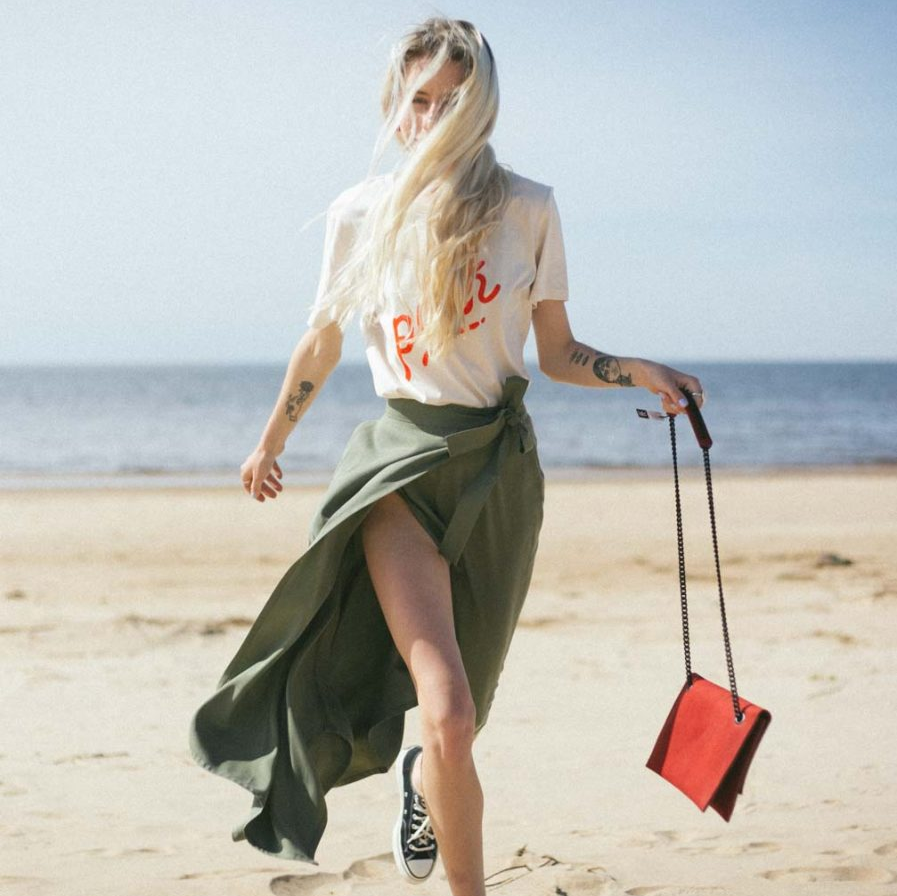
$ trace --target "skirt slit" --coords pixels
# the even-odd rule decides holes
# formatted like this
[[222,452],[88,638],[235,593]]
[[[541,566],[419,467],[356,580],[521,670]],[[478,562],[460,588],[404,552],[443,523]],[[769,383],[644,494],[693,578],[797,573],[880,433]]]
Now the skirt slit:
[[[521,400],[527,381],[514,376],[506,382],[503,403],[495,408],[432,407],[402,399],[390,401],[382,418],[359,425],[351,437],[314,520],[308,549],[283,575],[218,682],[216,692],[198,708],[190,723],[189,746],[197,764],[248,789],[254,795],[250,816],[232,830],[232,837],[278,857],[312,862],[327,823],[326,792],[373,774],[389,771],[402,747],[405,712],[418,704],[412,678],[391,637],[367,570],[361,536],[361,524],[376,500],[396,490],[438,547],[454,519],[455,530],[450,567],[455,632],[477,712],[476,733],[485,725],[510,643],[530,582],[541,523],[544,482],[530,422]],[[471,515],[457,526],[456,511]],[[479,498],[469,500],[473,482]]]

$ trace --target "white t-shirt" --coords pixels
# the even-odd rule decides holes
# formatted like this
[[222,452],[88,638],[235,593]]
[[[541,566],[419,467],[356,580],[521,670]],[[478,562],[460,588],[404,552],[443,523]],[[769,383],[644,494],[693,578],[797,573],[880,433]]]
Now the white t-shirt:
[[[552,188],[511,172],[511,193],[502,221],[481,246],[476,268],[473,294],[465,307],[464,325],[446,354],[432,360],[415,339],[415,312],[395,296],[387,296],[387,307],[375,322],[361,320],[367,355],[377,394],[385,398],[400,397],[435,405],[451,403],[479,407],[495,406],[501,398],[503,381],[512,374],[528,378],[522,351],[529,332],[532,309],[543,299],[567,301],[568,293],[566,264],[561,225]],[[345,259],[363,217],[380,191],[388,187],[391,175],[367,180],[345,191],[329,206],[322,268],[317,295],[308,320],[309,327],[324,327],[335,318],[327,303],[329,285]]]

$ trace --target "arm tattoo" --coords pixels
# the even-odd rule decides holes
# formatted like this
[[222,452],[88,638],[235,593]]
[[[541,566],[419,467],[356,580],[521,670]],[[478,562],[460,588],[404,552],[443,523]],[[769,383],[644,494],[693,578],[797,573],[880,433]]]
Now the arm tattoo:
[[298,393],[288,395],[286,406],[286,414],[292,422],[296,422],[301,412],[303,407],[315,386],[309,381],[301,381]]
[[626,375],[622,373],[621,367],[618,359],[612,356],[599,354],[593,365],[593,374],[601,381],[611,384],[616,384],[622,386],[633,386],[631,375]]
[[578,350],[574,350],[570,358],[570,363],[582,366],[586,366],[590,359],[589,354]]

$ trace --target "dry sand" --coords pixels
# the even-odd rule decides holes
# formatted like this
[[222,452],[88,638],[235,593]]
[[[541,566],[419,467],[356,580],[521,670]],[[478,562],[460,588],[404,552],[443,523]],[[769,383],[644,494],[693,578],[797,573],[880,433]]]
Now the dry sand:
[[[697,808],[644,765],[683,677],[670,483],[665,476],[601,476],[579,481],[549,480],[546,521],[534,583],[486,726],[474,751],[486,798],[485,845],[489,891],[506,896],[596,894],[724,896],[897,893],[897,812],[894,808],[897,674],[897,470],[863,470],[715,474],[724,577],[739,691],[774,715],[730,824]],[[250,795],[194,765],[186,746],[189,716],[207,696],[281,574],[302,550],[319,489],[288,489],[276,502],[252,503],[238,490],[86,490],[0,493],[3,575],[0,584],[0,891],[4,894],[345,894],[450,893],[441,868],[419,889],[397,878],[388,852],[396,805],[392,775],[377,775],[329,793],[330,822],[317,855],[320,865],[281,861],[230,839],[231,826],[249,814]],[[695,671],[725,681],[702,478],[688,470],[684,483]],[[406,743],[417,739],[417,710],[406,715]],[[852,561],[819,564],[826,554]]]

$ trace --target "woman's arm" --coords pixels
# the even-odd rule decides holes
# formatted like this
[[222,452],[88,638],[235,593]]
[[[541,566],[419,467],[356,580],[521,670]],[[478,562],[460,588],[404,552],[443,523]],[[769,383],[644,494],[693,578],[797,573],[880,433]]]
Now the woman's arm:
[[571,331],[564,302],[545,300],[536,305],[532,316],[540,368],[551,380],[584,386],[599,387],[605,386],[643,387],[660,397],[665,412],[675,414],[684,410],[685,400],[681,393],[682,387],[698,395],[696,399],[700,407],[702,387],[697,378],[649,360],[608,355],[576,340]]
[[287,439],[316,396],[339,360],[342,346],[342,334],[337,324],[332,323],[320,329],[311,328],[301,337],[292,354],[280,393],[257,446],[241,467],[241,479],[245,490],[256,500],[265,501],[265,495],[273,499],[282,488],[279,480],[283,474],[275,459],[284,449]]

